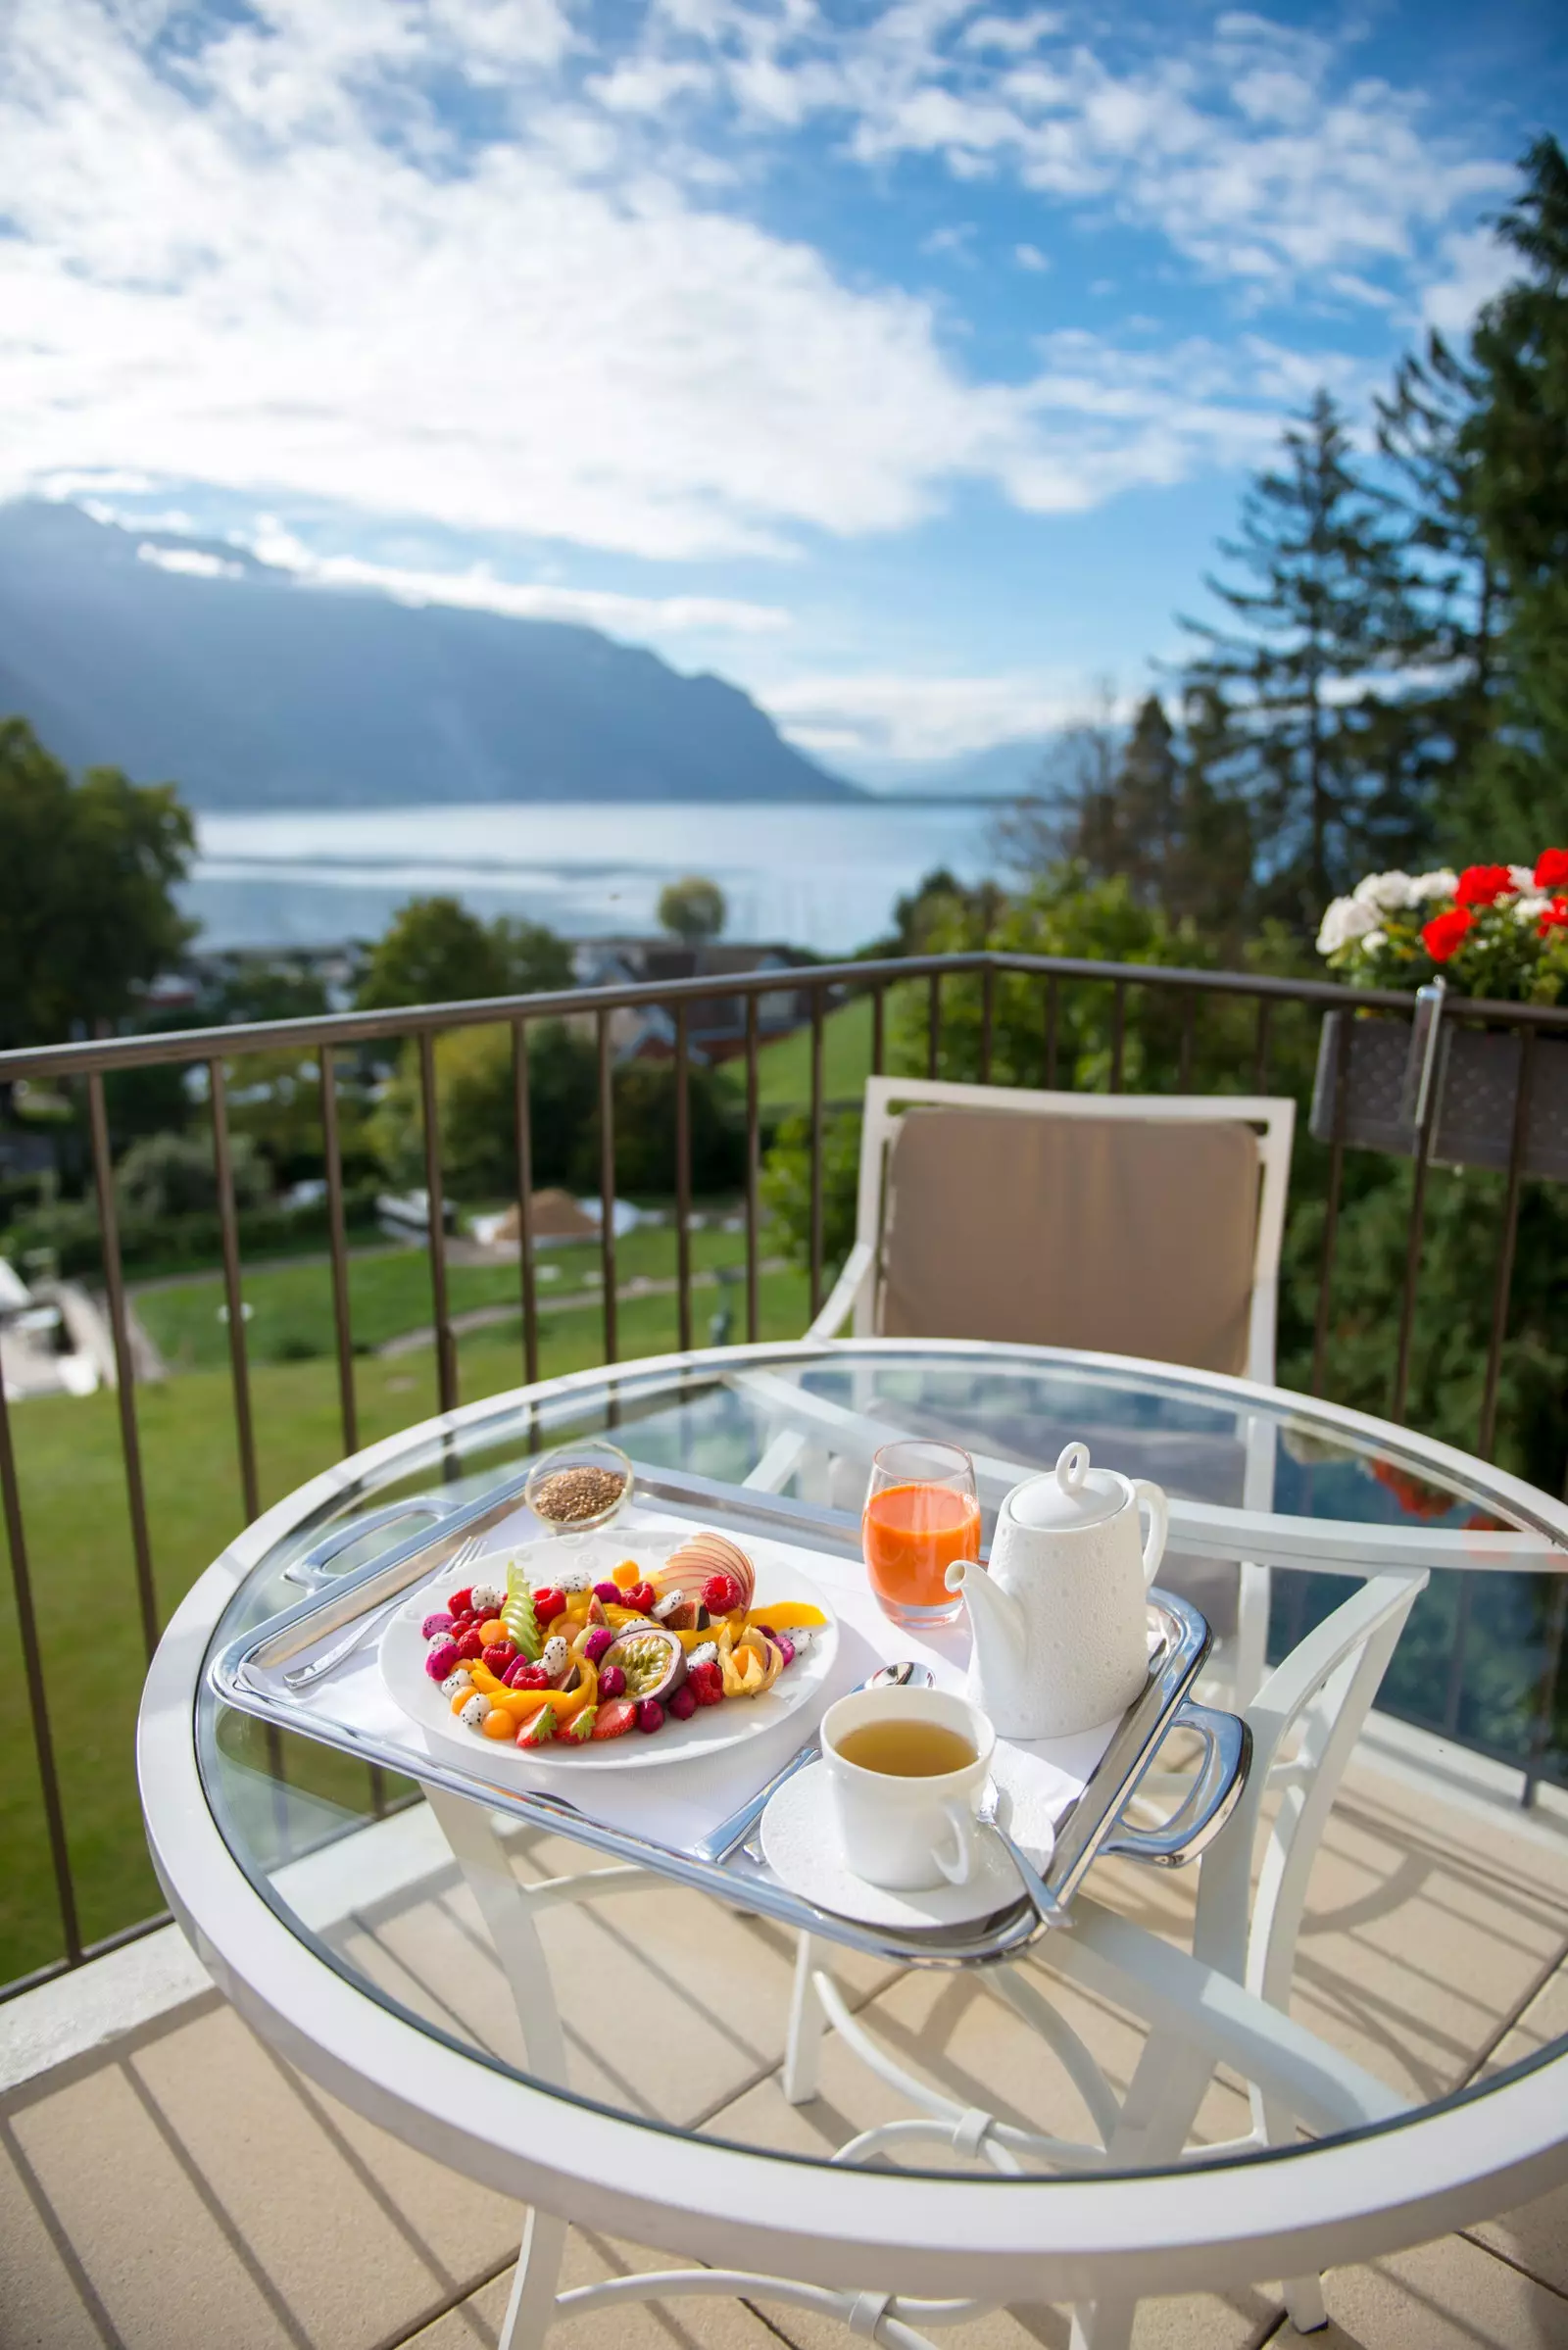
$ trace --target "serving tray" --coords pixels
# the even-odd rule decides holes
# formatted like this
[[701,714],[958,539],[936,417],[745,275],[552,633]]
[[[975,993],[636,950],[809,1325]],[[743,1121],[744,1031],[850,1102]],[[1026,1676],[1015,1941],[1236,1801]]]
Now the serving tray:
[[[398,1538],[407,1517],[384,1510],[338,1529],[287,1570],[307,1595],[220,1648],[208,1660],[209,1685],[224,1704],[295,1734],[782,1923],[903,1965],[949,1967],[992,1963],[1015,1956],[1047,1929],[1023,1893],[982,1921],[920,1933],[867,1925],[819,1908],[777,1883],[749,1844],[720,1864],[701,1857],[702,1834],[767,1779],[811,1733],[830,1699],[878,1662],[916,1653],[952,1684],[962,1672],[968,1640],[961,1624],[924,1643],[886,1622],[864,1597],[858,1521],[844,1512],[637,1462],[632,1507],[616,1526],[634,1555],[638,1538],[693,1523],[715,1525],[739,1542],[780,1546],[826,1591],[841,1623],[840,1676],[777,1730],[728,1753],[731,1770],[717,1792],[695,1771],[629,1772],[573,1776],[569,1758],[529,1787],[496,1784],[481,1740],[470,1764],[445,1744],[433,1751],[385,1694],[372,1634],[353,1659],[301,1690],[290,1691],[282,1676],[440,1573],[466,1539],[479,1537],[488,1556],[541,1532],[522,1504],[523,1473],[453,1507],[434,1495],[421,1505],[422,1524]],[[1189,1692],[1212,1642],[1207,1622],[1189,1602],[1155,1588],[1150,1594],[1150,1665],[1143,1690],[1116,1725],[1094,1736],[1092,1748],[1061,1740],[1064,1794],[1044,1878],[1063,1909],[1097,1857],[1111,1853],[1164,1866],[1191,1860],[1221,1828],[1245,1784],[1250,1738],[1239,1718],[1196,1703]],[[1156,1831],[1122,1826],[1122,1814],[1160,1744],[1176,1727],[1198,1733],[1205,1752],[1180,1810]],[[378,1530],[392,1545],[349,1572],[335,1572],[337,1559]]]

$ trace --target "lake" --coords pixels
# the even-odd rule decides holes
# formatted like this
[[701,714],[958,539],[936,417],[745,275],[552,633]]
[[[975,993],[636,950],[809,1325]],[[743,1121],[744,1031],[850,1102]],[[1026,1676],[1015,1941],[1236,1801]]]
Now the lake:
[[393,910],[413,895],[453,894],[480,915],[520,914],[572,937],[653,931],[659,895],[667,880],[698,872],[715,880],[726,894],[730,939],[787,941],[829,955],[845,953],[888,930],[894,902],[939,864],[971,881],[994,867],[988,842],[998,808],[983,802],[868,802],[862,805],[511,805],[200,815],[198,857],[180,903],[204,926],[201,944],[209,947],[317,945],[379,935]]

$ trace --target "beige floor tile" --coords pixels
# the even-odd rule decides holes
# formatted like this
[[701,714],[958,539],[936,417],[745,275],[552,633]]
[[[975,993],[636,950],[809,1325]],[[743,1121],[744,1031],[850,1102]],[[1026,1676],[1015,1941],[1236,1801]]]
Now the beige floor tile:
[[102,2350],[104,2334],[89,2306],[91,2288],[82,2277],[73,2276],[74,2248],[57,2243],[35,2204],[24,2163],[6,2127],[0,2126],[0,2344],[7,2350]]
[[1483,2079],[1539,2055],[1557,2042],[1568,2040],[1568,1958],[1559,1963],[1481,2068],[1479,2078]]
[[[550,2333],[551,2350],[559,2340],[563,2350],[777,2350],[777,2336],[740,2302],[726,2296],[712,2299],[682,2297],[663,2303],[617,2303],[560,2323]],[[411,2339],[406,2350],[494,2350],[512,2282],[511,2271]],[[563,2290],[600,2280],[609,2276],[682,2266],[668,2255],[573,2230],[568,2235],[561,2281]]]
[[[1537,2279],[1568,2297],[1568,2187],[1563,2187],[1497,2219],[1478,2224],[1463,2231],[1468,2237],[1494,2250]],[[1564,2340],[1568,2343],[1568,2321],[1564,2324]]]
[[1284,2331],[1283,2344],[1309,2339],[1315,2350],[1561,2350],[1568,2341],[1568,2302],[1463,2238],[1455,2236],[1359,2268],[1335,2272],[1325,2280],[1325,2296],[1332,2322],[1328,2328],[1305,2338]]

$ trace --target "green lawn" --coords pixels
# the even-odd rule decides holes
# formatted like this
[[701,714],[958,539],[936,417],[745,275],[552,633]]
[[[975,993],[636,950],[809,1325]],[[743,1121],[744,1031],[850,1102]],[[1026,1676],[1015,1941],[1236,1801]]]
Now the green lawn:
[[[13,1406],[11,1415],[61,1783],[84,1938],[99,1938],[159,1905],[138,1823],[131,1738],[144,1668],[114,1395],[84,1398],[44,1398]],[[161,1612],[165,1615],[242,1524],[228,1375],[206,1348],[215,1283],[192,1282],[137,1299],[150,1324],[172,1298],[159,1338],[185,1332],[198,1367],[136,1394]],[[61,1948],[8,1583],[0,1614],[0,1983],[50,1960]],[[339,1456],[336,1362],[325,1358],[270,1361],[257,1346],[252,1384],[263,1504],[270,1503]],[[428,1348],[394,1358],[362,1357],[355,1366],[363,1444],[424,1418],[436,1408],[433,1353]],[[459,1342],[463,1400],[504,1392],[521,1382],[520,1322],[515,1319]],[[308,1300],[327,1297],[325,1267],[290,1267],[246,1279],[257,1309],[252,1338],[318,1309]],[[541,1317],[541,1373],[550,1377],[603,1359],[599,1310],[582,1307]],[[618,1349],[625,1358],[676,1346],[676,1298],[665,1296],[620,1301]],[[421,1257],[366,1257],[355,1268],[356,1311],[393,1313],[397,1283],[422,1280]],[[804,1276],[780,1272],[761,1280],[762,1335],[798,1336],[808,1319]],[[456,1306],[506,1297],[514,1272],[472,1276],[495,1287],[476,1296],[453,1284]],[[323,1792],[351,1801],[334,1757],[311,1766]],[[693,1235],[698,1261],[743,1245],[738,1235]],[[618,1258],[620,1274],[661,1269],[627,1242]],[[705,1336],[711,1292],[695,1301],[698,1336]],[[399,1328],[428,1317],[427,1289]],[[673,1247],[672,1233],[632,1236],[641,1245]]]
[[[324,1260],[247,1271],[242,1289],[253,1315],[247,1325],[248,1355],[253,1362],[284,1362],[336,1354],[329,1267]],[[401,1333],[431,1325],[432,1311],[428,1264],[422,1244],[408,1248],[351,1254],[349,1264],[351,1332],[357,1349],[372,1350]],[[181,1371],[221,1366],[229,1359],[221,1275],[216,1272],[133,1291],[135,1308],[150,1336],[172,1365]],[[448,1267],[449,1303],[453,1313],[518,1301],[519,1276],[515,1264]],[[538,1251],[539,1300],[548,1309],[553,1296],[579,1293],[600,1277],[598,1242],[554,1247]],[[615,1243],[617,1287],[637,1277],[674,1277],[677,1239],[672,1225],[638,1229]],[[690,1235],[692,1264],[698,1269],[745,1262],[745,1234],[706,1228]]]

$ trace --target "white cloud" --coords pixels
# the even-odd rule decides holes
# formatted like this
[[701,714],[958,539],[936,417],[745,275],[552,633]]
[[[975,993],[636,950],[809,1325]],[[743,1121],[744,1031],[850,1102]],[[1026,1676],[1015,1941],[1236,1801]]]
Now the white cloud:
[[1468,328],[1480,308],[1508,280],[1518,260],[1489,229],[1452,233],[1443,240],[1441,255],[1446,273],[1424,289],[1420,304],[1422,322],[1446,335],[1456,335]]
[[1054,730],[1081,715],[1084,704],[1082,679],[1024,670],[964,677],[875,670],[855,675],[813,675],[757,692],[788,737],[802,747],[819,752],[913,760],[950,757],[985,749],[996,743]]
[[1014,257],[1019,267],[1030,272],[1041,273],[1049,270],[1052,265],[1049,257],[1034,244],[1020,241],[1014,248]]
[[[409,605],[437,605],[494,612],[508,616],[576,622],[617,634],[660,637],[695,633],[768,634],[790,626],[790,614],[782,609],[735,599],[690,595],[648,597],[543,582],[519,582],[503,579],[481,566],[460,573],[409,569],[351,558],[315,555],[281,524],[269,516],[246,540],[261,561],[292,572],[302,586],[324,589],[369,589]],[[170,568],[232,573],[239,567],[199,552],[141,547],[137,553]]]

